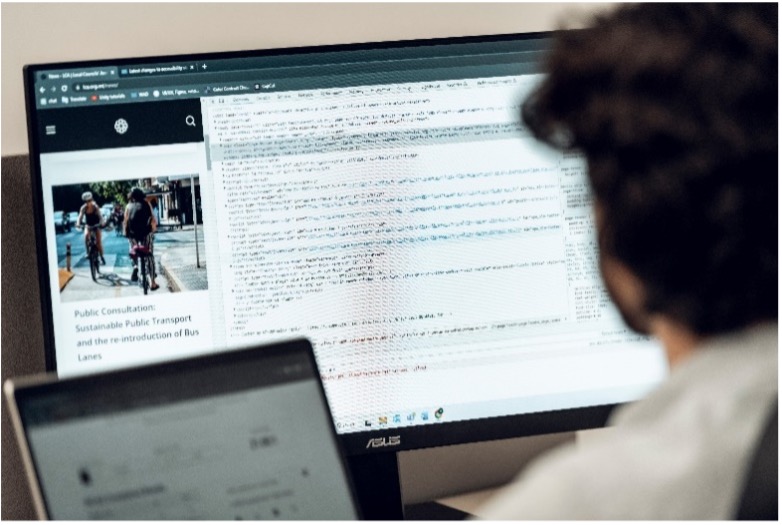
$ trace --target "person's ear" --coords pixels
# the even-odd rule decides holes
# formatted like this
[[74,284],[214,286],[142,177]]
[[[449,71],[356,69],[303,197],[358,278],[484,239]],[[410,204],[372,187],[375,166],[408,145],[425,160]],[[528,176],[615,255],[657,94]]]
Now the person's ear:
[[648,334],[650,329],[650,319],[645,307],[646,294],[643,282],[625,263],[611,253],[609,247],[605,241],[606,216],[604,206],[596,200],[593,208],[596,227],[599,240],[599,267],[606,290],[627,325],[633,330],[640,333]]
[[618,259],[610,255],[601,253],[600,258],[600,269],[607,292],[619,311],[627,325],[635,331],[644,334],[650,334],[650,317],[645,306],[646,294],[644,284],[630,268]]

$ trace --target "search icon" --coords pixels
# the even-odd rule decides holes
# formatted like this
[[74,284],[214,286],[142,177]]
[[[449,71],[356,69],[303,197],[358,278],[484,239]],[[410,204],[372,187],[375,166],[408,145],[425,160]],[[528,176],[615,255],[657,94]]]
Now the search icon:
[[195,127],[196,125],[194,117],[191,115],[187,115],[185,121],[187,126],[190,126]]

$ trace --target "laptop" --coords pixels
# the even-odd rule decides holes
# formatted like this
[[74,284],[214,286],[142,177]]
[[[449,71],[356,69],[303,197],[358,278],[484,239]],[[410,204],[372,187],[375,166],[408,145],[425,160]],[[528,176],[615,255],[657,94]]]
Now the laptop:
[[38,516],[44,519],[150,519],[349,520],[360,516],[309,341],[297,340],[59,381],[52,375],[7,381],[4,387],[27,471]]

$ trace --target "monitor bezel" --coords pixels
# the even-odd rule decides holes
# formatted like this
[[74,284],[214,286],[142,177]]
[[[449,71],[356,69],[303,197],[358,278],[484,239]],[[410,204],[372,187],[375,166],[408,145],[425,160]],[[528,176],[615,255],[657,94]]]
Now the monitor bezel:
[[[619,403],[451,422],[440,422],[424,425],[380,429],[358,432],[337,434],[350,455],[373,453],[384,453],[481,441],[485,441],[594,428],[604,426],[609,414]],[[498,42],[520,40],[549,39],[564,31],[543,31],[522,33],[358,43],[205,53],[62,62],[28,65],[24,66],[24,80],[33,199],[33,219],[36,238],[46,239],[46,227],[43,206],[42,177],[39,160],[40,152],[37,130],[38,115],[34,85],[36,72],[48,69],[63,69],[112,65],[117,66],[181,60],[209,60],[259,57],[347,51],[373,50],[442,45]],[[57,372],[56,353],[48,258],[45,249],[37,249],[37,256],[46,371]],[[377,448],[366,447],[370,439],[385,438],[387,443],[398,442],[389,438],[399,436],[398,444]]]

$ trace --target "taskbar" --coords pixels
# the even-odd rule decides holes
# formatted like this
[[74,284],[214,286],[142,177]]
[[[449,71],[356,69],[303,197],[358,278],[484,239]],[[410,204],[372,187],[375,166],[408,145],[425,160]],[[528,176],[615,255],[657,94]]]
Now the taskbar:
[[638,400],[659,384],[656,382],[642,384],[617,386],[605,389],[554,393],[516,398],[461,404],[409,409],[362,415],[335,417],[335,425],[338,434],[348,434],[371,431],[378,431],[439,424],[527,414],[625,403]]

